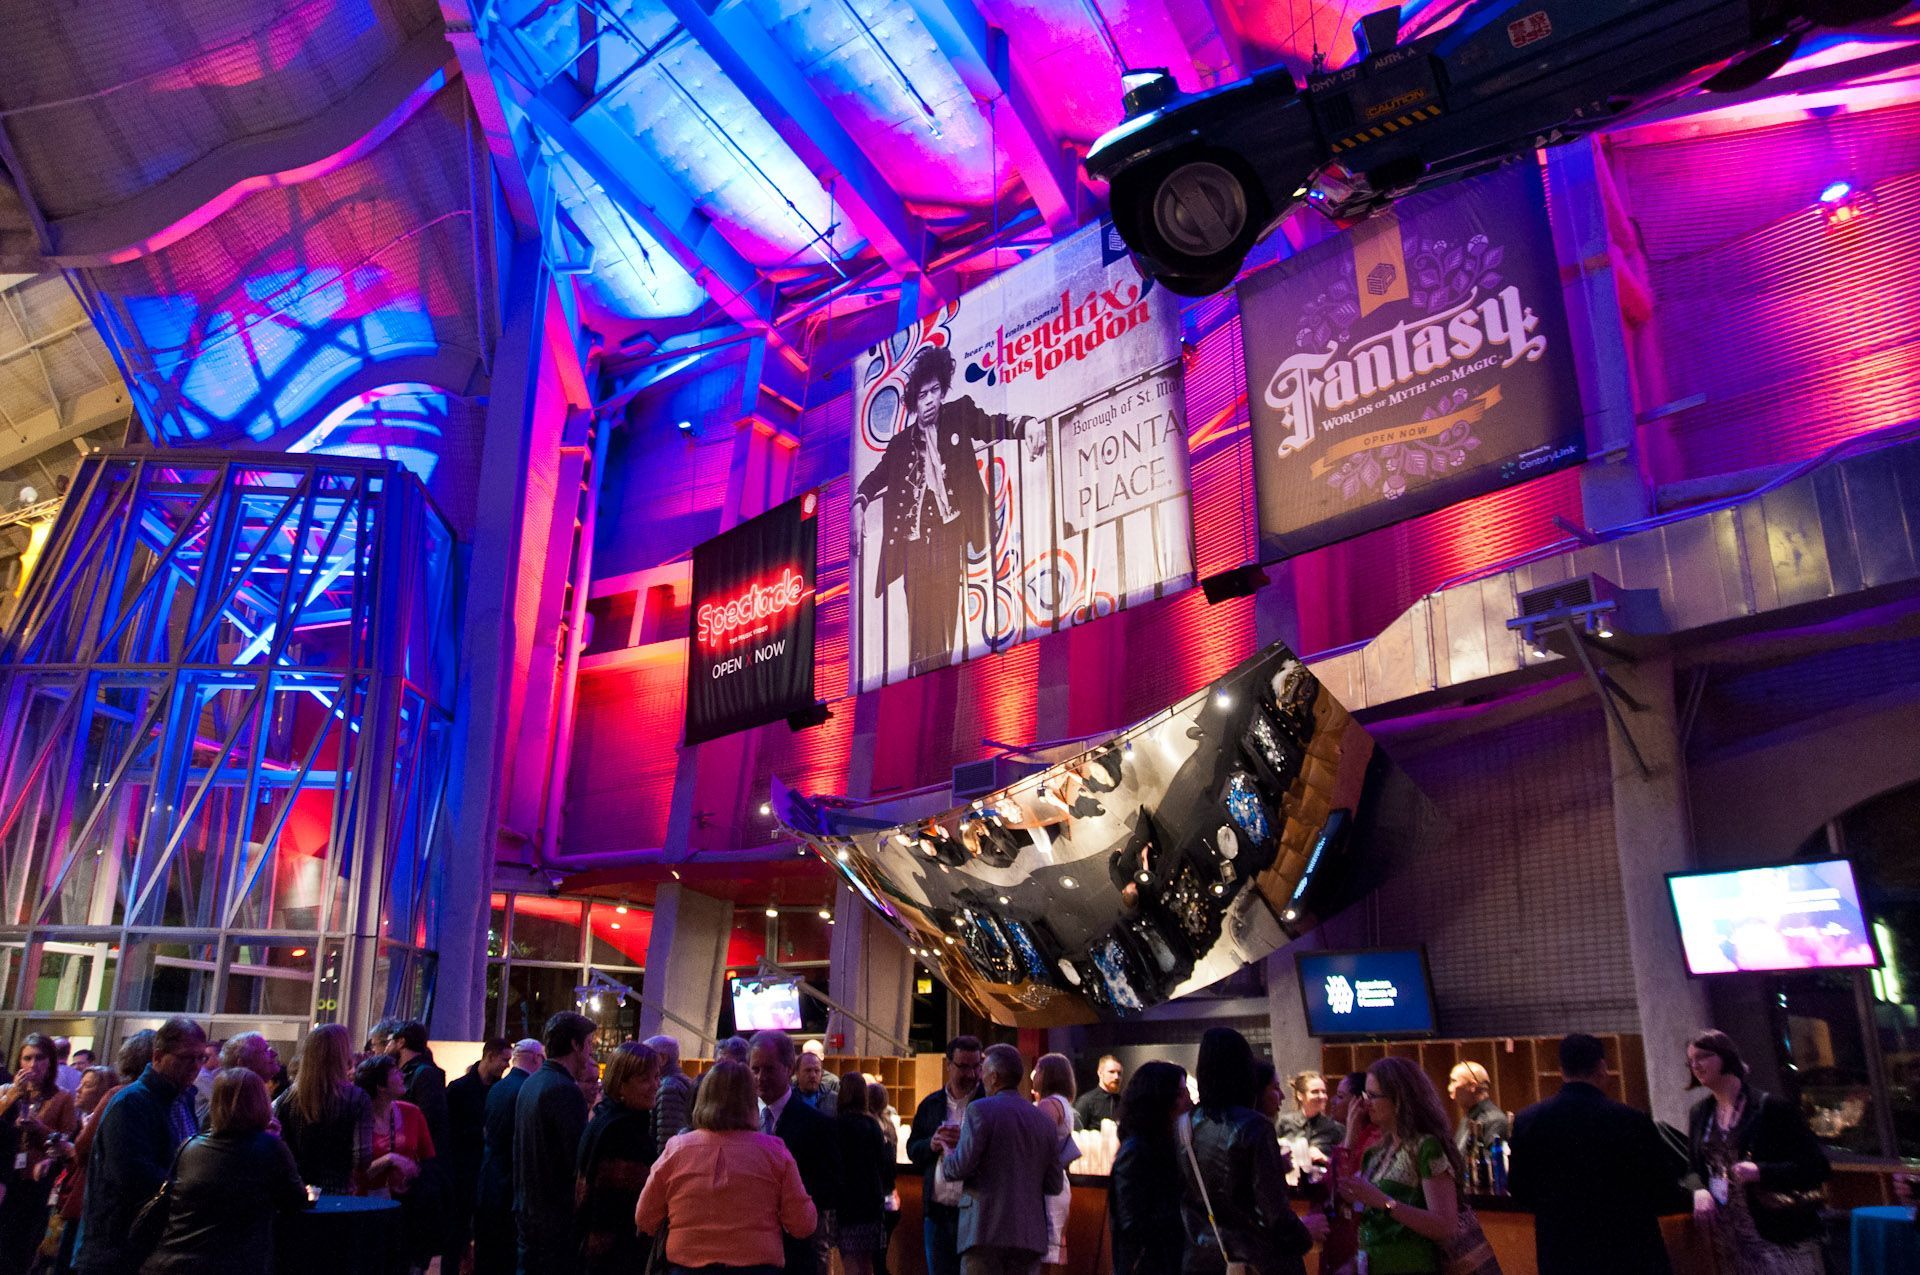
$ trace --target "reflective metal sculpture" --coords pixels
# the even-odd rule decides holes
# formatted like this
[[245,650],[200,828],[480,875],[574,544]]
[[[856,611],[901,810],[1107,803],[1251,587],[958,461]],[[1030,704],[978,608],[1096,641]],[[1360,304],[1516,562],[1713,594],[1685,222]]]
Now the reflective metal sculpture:
[[339,1020],[355,1027],[380,1012],[423,1011],[432,986],[433,885],[449,833],[443,798],[451,747],[453,540],[416,480],[395,464],[342,458],[171,452],[97,455],[84,462],[0,655],[0,1013],[108,1041],[165,1012],[225,1016],[259,1027]]
[[1276,645],[1166,711],[1004,790],[916,824],[855,831],[835,811],[776,786],[774,807],[786,831],[810,845],[905,936],[910,948],[980,1012],[1001,1023],[1036,1027],[1123,1017],[1212,984],[1283,945],[1350,901],[1399,859],[1417,852],[1439,830],[1427,800],[1376,749],[1367,733],[1288,650]]

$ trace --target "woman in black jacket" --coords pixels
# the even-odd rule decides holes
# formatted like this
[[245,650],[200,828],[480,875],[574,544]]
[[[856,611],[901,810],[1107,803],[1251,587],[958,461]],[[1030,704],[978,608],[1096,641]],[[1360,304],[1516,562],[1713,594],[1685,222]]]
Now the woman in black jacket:
[[[1202,1037],[1198,1060],[1199,1105],[1190,1119],[1190,1156],[1180,1156],[1189,1177],[1183,1207],[1187,1245],[1182,1269],[1189,1275],[1214,1275],[1231,1262],[1245,1263],[1260,1275],[1305,1275],[1304,1256],[1326,1229],[1325,1215],[1313,1212],[1304,1223],[1290,1208],[1286,1180],[1287,1167],[1271,1123],[1252,1108],[1257,1095],[1253,1052],[1244,1037],[1230,1028],[1210,1028]],[[1192,1180],[1196,1162],[1200,1178]]]
[[1121,1101],[1119,1127],[1120,1146],[1110,1174],[1110,1217],[1115,1275],[1170,1275],[1182,1267],[1185,1245],[1181,1208],[1185,1184],[1181,1168],[1184,1156],[1176,1131],[1191,1109],[1185,1070],[1170,1062],[1152,1061],[1142,1064],[1130,1078]]
[[840,1254],[842,1270],[849,1275],[871,1275],[876,1253],[883,1253],[888,1235],[884,1220],[884,1202],[892,1190],[893,1154],[877,1119],[871,1114],[865,1077],[855,1071],[841,1076],[836,1118],[842,1165],[842,1188],[836,1216],[835,1245]]
[[1701,1185],[1695,1192],[1694,1219],[1708,1231],[1720,1269],[1728,1275],[1820,1275],[1823,1269],[1819,1246],[1821,1186],[1832,1173],[1824,1152],[1792,1102],[1751,1088],[1746,1082],[1747,1069],[1730,1037],[1715,1030],[1696,1036],[1686,1049],[1693,1085],[1710,1091],[1690,1112],[1689,1142],[1692,1171]]
[[173,1171],[167,1223],[158,1246],[141,1268],[142,1275],[267,1275],[274,1267],[273,1225],[278,1214],[308,1207],[308,1197],[291,1152],[280,1139],[267,1132],[271,1111],[264,1082],[251,1070],[229,1067],[217,1076],[209,1104],[209,1132],[191,1139],[179,1152]]
[[580,1233],[582,1237],[582,1270],[592,1275],[645,1271],[651,1244],[642,1242],[633,1223],[637,1202],[658,1152],[654,1137],[652,1111],[660,1089],[660,1060],[651,1046],[629,1040],[616,1048],[602,1076],[603,1095],[582,1137],[577,1164]]

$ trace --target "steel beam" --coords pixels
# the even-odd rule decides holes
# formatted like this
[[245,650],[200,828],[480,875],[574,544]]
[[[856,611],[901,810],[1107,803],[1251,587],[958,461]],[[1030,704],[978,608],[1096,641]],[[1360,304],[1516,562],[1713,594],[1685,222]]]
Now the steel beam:
[[709,0],[663,0],[665,7],[751,101],[851,218],[892,269],[902,273],[919,269],[925,254],[926,231],[894,188],[814,90],[789,55],[744,5],[710,5]]
[[973,0],[909,0],[937,46],[978,101],[996,109],[996,137],[1005,148],[1047,226],[1058,235],[1077,226],[1078,165],[1046,128],[1033,96],[1012,64],[1005,32],[991,25]]

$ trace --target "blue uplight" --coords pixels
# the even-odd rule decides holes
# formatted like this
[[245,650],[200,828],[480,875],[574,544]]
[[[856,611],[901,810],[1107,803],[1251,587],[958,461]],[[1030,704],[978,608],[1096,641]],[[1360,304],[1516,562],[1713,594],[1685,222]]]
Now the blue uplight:
[[1846,199],[1852,192],[1851,183],[1845,180],[1836,180],[1824,188],[1818,196],[1820,202],[1831,205],[1836,204]]

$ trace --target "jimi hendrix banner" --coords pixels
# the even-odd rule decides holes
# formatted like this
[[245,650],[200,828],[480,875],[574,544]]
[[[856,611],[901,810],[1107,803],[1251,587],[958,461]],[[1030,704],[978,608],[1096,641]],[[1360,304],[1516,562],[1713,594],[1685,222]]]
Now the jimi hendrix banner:
[[1193,569],[1178,299],[1141,277],[1111,226],[1104,223],[1064,240],[859,356],[854,367],[851,687],[857,693],[991,652],[1190,585]]
[[1519,163],[1499,173],[1413,197],[1247,281],[1240,289],[1263,561],[1278,560],[1584,460],[1583,418],[1539,167]]
[[818,492],[809,491],[694,547],[685,738],[690,745],[778,720],[814,705],[814,642]]

